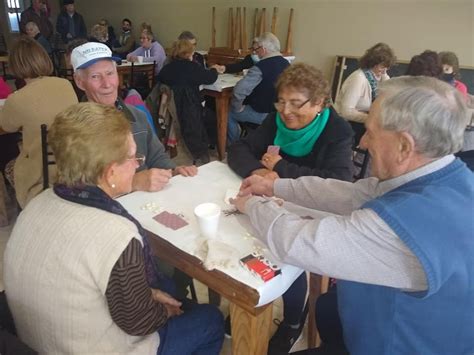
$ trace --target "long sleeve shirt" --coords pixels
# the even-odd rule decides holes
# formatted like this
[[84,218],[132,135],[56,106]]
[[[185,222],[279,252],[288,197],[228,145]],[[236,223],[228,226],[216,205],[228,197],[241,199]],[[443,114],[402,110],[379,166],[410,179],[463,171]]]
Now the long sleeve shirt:
[[[263,197],[253,197],[246,202],[246,211],[257,231],[257,235],[281,261],[303,268],[312,272],[337,278],[352,281],[398,288],[413,291],[422,291],[427,289],[426,275],[419,261],[389,226],[372,210],[359,208],[366,202],[419,177],[441,169],[453,161],[454,157],[450,155],[398,177],[381,182],[376,178],[370,178],[351,183],[330,179],[322,179],[318,177],[302,177],[296,180],[284,179],[275,180],[274,195],[296,204],[301,211],[297,214],[290,212],[291,203],[280,207],[275,203],[263,203]],[[312,219],[300,218],[309,215]]]
[[143,47],[140,47],[136,49],[127,56],[140,56],[144,57],[143,62],[147,63],[151,63],[156,62],[155,71],[155,75],[157,75],[163,66],[166,58],[166,54],[162,46],[156,41],[152,43],[151,47],[147,49]]

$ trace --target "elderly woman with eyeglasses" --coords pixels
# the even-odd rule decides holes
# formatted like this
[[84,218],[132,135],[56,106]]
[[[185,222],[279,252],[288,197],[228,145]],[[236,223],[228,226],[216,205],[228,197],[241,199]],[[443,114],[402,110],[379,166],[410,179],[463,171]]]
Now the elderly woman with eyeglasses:
[[123,113],[113,107],[92,103],[80,103],[72,106],[59,114],[50,128],[48,138],[57,163],[58,179],[53,189],[46,190],[31,201],[18,218],[7,245],[4,260],[6,293],[19,337],[39,353],[63,353],[92,354],[113,353],[136,354],[219,354],[224,335],[222,315],[215,306],[181,303],[163,290],[171,290],[170,281],[157,273],[146,234],[140,225],[115,198],[131,191],[134,172],[144,162],[144,157],[136,155],[136,147],[129,122]]
[[[269,178],[297,178],[301,176],[316,176],[350,181],[352,177],[351,147],[353,134],[350,125],[336,113],[334,109],[328,105],[329,97],[329,85],[319,70],[307,64],[297,63],[285,69],[277,81],[276,88],[278,100],[275,104],[276,113],[270,113],[259,128],[231,146],[228,153],[228,164],[238,174],[243,177],[256,174]],[[283,296],[284,304],[284,319],[269,344],[269,353],[287,353],[300,334],[305,320],[305,302],[307,287],[306,275],[303,273]]]
[[307,64],[298,63],[290,66],[282,73],[277,82],[276,87],[278,100],[275,104],[276,111],[268,115],[260,127],[232,145],[228,152],[228,164],[236,173],[243,177],[255,174],[268,177],[295,178],[308,175],[347,180],[352,178],[351,146],[352,138],[352,132],[350,126],[328,105],[329,97],[329,86],[321,71]]

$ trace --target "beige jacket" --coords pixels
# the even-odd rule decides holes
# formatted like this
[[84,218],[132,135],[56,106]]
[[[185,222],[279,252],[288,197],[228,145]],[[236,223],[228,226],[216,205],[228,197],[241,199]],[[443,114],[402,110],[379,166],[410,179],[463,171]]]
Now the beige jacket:
[[9,96],[0,112],[0,126],[4,131],[15,132],[22,129],[23,137],[23,142],[20,154],[16,160],[14,168],[14,176],[16,196],[20,205],[23,209],[29,200],[38,194],[42,189],[42,174],[40,124],[51,125],[58,113],[78,102],[77,97],[71,84],[65,79],[53,77],[44,77],[33,80],[23,88],[15,92]]

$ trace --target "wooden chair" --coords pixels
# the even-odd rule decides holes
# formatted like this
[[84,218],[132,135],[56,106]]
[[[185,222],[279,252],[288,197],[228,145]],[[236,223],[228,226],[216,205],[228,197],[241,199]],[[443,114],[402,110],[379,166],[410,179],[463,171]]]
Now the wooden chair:
[[56,164],[53,153],[50,150],[49,152],[47,140],[48,129],[46,124],[41,124],[41,142],[42,160],[42,164],[43,186],[43,190],[49,188],[49,166]]
[[154,63],[146,64],[136,65],[132,61],[130,72],[130,86],[133,86],[136,74],[140,73],[144,73],[147,77],[150,90],[152,90],[154,86],[155,82],[155,73],[156,61],[152,62]]
[[366,175],[368,167],[370,160],[370,155],[368,151],[368,150],[360,148],[361,147],[353,147],[353,154],[352,159],[354,167],[356,168],[356,172],[353,177],[355,182],[355,180],[363,179]]
[[320,345],[320,339],[318,331],[317,331],[315,315],[316,311],[315,306],[317,298],[322,294],[328,292],[329,283],[329,279],[327,276],[323,276],[316,274],[310,273],[309,280],[309,285],[308,308],[308,348],[313,348]]

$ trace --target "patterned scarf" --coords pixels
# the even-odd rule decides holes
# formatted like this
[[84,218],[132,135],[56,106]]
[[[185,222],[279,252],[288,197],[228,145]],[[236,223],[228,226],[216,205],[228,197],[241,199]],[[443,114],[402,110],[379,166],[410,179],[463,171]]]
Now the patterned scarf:
[[100,209],[126,218],[135,224],[143,241],[143,251],[145,264],[146,276],[150,287],[157,288],[160,283],[161,274],[157,271],[147,236],[145,231],[137,220],[127,212],[121,204],[110,197],[101,189],[96,186],[90,186],[86,185],[70,187],[63,184],[55,184],[53,188],[54,192],[60,197],[68,201],[83,205]]
[[372,102],[376,99],[377,93],[377,88],[378,82],[370,69],[365,69],[363,71],[370,85],[371,89]]

